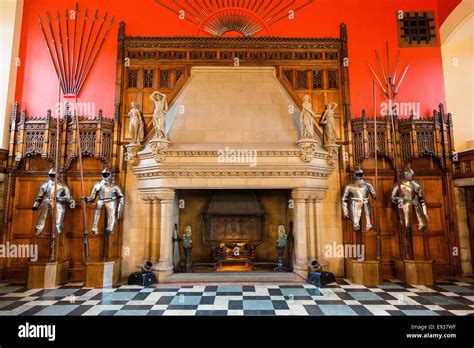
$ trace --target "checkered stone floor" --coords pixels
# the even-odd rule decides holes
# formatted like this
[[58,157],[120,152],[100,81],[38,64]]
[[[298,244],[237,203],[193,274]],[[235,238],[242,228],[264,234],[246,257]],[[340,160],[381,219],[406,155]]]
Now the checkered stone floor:
[[316,316],[333,315],[394,316],[429,315],[433,316],[446,315],[474,315],[474,284],[459,282],[438,283],[434,286],[414,286],[392,281],[374,288],[351,284],[345,280],[340,279],[337,283],[320,288],[307,284],[276,284],[162,285],[146,288],[125,285],[116,288],[100,289],[85,288],[71,284],[53,289],[27,289],[22,285],[0,283],[0,315],[45,316],[53,315],[66,316],[159,316],[164,315],[217,316],[238,315],[258,316],[291,315]]

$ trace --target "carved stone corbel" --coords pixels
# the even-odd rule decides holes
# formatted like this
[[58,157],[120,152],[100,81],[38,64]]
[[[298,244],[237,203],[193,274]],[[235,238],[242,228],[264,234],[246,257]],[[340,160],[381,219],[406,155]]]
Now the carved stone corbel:
[[338,157],[340,145],[336,144],[330,144],[322,146],[328,151],[329,155],[328,160],[327,158],[327,163],[332,166],[338,161]]
[[125,161],[129,162],[132,166],[137,166],[140,162],[140,160],[138,156],[138,152],[141,150],[142,146],[138,144],[130,144],[125,146],[126,151],[125,156]]
[[301,160],[305,162],[309,162],[315,157],[318,141],[313,139],[303,139],[296,142],[297,145],[300,150],[300,156]]
[[166,156],[166,152],[168,148],[171,143],[169,140],[155,138],[150,141],[150,145],[154,158],[157,163],[160,163],[165,160]]

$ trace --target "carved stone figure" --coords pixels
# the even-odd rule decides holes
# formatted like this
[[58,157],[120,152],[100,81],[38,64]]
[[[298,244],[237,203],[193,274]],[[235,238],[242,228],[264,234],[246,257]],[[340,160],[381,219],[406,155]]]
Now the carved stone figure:
[[[53,209],[55,209],[56,226],[58,234],[62,232],[63,228],[66,206],[67,203],[72,210],[75,206],[75,202],[71,195],[71,191],[67,184],[60,180],[57,181],[57,187],[55,184],[56,173],[54,169],[51,169],[48,174],[49,180],[41,186],[32,208],[35,212],[43,201],[42,205],[35,229],[35,235],[39,235],[43,232],[49,211],[52,215]],[[54,197],[56,197],[56,207],[54,207]]]
[[134,145],[137,144],[141,144],[144,138],[144,124],[142,116],[138,108],[138,103],[134,101],[131,104],[131,109],[128,114],[130,118],[129,129],[131,138],[130,143]]
[[314,132],[316,123],[315,118],[315,114],[313,110],[312,105],[310,102],[310,96],[305,94],[301,112],[300,115],[300,121],[302,129],[301,130],[301,139],[314,139]]
[[324,134],[323,145],[332,145],[336,143],[337,137],[335,127],[334,112],[338,105],[334,102],[330,102],[326,107],[326,109],[320,120],[320,123],[323,128]]
[[93,187],[90,197],[85,198],[86,202],[94,202],[98,194],[99,195],[99,199],[96,204],[92,229],[93,234],[98,234],[98,224],[102,207],[105,206],[106,212],[106,225],[105,232],[108,234],[113,234],[117,220],[121,218],[123,212],[124,202],[124,195],[120,187],[111,181],[111,171],[107,168],[102,171],[102,180]]
[[156,134],[156,138],[161,139],[167,139],[166,130],[166,115],[169,109],[169,107],[166,99],[166,95],[158,91],[154,91],[150,97],[154,104],[153,123],[155,130]]
[[182,241],[184,249],[188,249],[192,248],[192,240],[191,238],[192,230],[190,226],[186,226],[184,230],[185,231],[182,237]]
[[[364,173],[362,169],[357,169],[354,173],[354,181],[345,187],[342,198],[342,206],[344,217],[348,219],[352,217],[353,228],[357,231],[361,230],[361,225],[362,211],[365,210],[366,226],[367,231],[372,230],[370,204],[369,199],[369,195],[376,200],[376,192],[373,186],[369,183],[368,183],[363,179]],[[349,198],[351,202],[350,207],[350,215],[349,212]]]
[[285,247],[287,242],[288,236],[285,231],[285,227],[282,225],[281,224],[278,228],[278,235],[277,244],[277,248],[283,248]]
[[407,168],[402,171],[403,177],[400,184],[393,187],[391,196],[392,202],[398,205],[402,209],[405,227],[408,231],[411,227],[412,215],[413,208],[417,217],[419,231],[425,228],[429,219],[426,202],[423,196],[421,187],[414,179],[414,173],[412,169]]

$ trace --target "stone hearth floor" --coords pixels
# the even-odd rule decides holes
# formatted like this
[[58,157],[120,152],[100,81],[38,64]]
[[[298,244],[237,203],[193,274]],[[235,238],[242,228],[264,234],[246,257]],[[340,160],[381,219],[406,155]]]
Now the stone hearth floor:
[[103,289],[93,289],[71,284],[53,289],[26,289],[23,285],[0,283],[0,315],[45,316],[55,315],[64,316],[121,316],[183,315],[200,316],[209,315],[218,316],[235,315],[239,316],[286,315],[322,316],[327,315],[400,316],[439,315],[474,315],[474,284],[457,281],[438,283],[434,286],[415,286],[393,281],[374,287],[368,287],[352,284],[344,279],[338,279],[336,283],[319,288],[308,284],[295,283],[275,284],[236,283],[216,284],[165,284],[146,288],[126,285]]

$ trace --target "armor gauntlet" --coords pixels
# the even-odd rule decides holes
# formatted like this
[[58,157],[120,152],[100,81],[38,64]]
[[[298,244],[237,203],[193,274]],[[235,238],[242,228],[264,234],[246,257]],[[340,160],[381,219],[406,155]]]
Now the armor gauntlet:
[[41,203],[42,200],[39,198],[37,198],[34,203],[32,207],[32,210],[36,211]]

